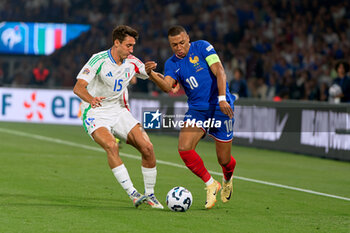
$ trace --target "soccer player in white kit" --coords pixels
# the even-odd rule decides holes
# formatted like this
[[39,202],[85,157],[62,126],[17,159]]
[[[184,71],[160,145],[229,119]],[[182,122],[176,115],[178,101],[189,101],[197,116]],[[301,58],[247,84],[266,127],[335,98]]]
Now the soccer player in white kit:
[[[134,45],[138,36],[138,32],[129,26],[124,25],[120,25],[113,30],[113,46],[109,50],[94,54],[81,70],[77,77],[77,81],[73,89],[74,93],[82,99],[81,109],[82,115],[83,125],[86,131],[107,153],[108,162],[113,174],[132,200],[135,207],[137,207],[144,202],[155,208],[163,209],[162,205],[157,199],[154,194],[154,190],[157,172],[156,167],[156,161],[153,146],[147,134],[143,129],[140,124],[132,115],[128,109],[127,102],[125,95],[129,83],[133,76],[144,79],[148,78],[145,66],[141,61],[132,55]],[[114,135],[126,140],[140,152],[142,156],[142,165],[141,167],[144,180],[145,190],[144,195],[139,193],[134,187],[127,170],[122,161],[119,155],[119,149],[115,139]]]

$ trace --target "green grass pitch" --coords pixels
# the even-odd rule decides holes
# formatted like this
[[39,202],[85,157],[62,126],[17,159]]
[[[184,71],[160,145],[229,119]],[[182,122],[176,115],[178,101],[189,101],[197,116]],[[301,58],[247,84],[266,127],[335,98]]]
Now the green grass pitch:
[[[106,154],[85,133],[83,127],[35,124],[9,123],[0,123],[0,233],[41,232],[82,232],[86,233],[109,232],[183,232],[224,232],[338,232],[350,233],[350,200],[344,200],[235,179],[233,197],[229,203],[223,204],[219,198],[212,210],[204,210],[204,204],[206,195],[202,181],[185,168],[177,152],[177,137],[154,134],[150,135],[158,160],[164,161],[157,166],[158,171],[156,194],[164,206],[167,192],[174,186],[183,186],[190,190],[193,196],[193,204],[189,211],[182,213],[176,213],[169,210],[154,210],[144,204],[136,209],[115,179],[107,164]],[[244,147],[233,146],[232,150],[237,163],[234,175],[266,181],[350,198],[350,163],[328,160],[281,152]],[[129,145],[123,144],[121,151],[124,155],[122,158],[138,191],[143,191],[143,184],[139,156],[138,152]],[[213,141],[201,141],[197,150],[209,170],[221,173],[221,168],[217,162]],[[213,175],[216,179],[221,180],[221,176]]]

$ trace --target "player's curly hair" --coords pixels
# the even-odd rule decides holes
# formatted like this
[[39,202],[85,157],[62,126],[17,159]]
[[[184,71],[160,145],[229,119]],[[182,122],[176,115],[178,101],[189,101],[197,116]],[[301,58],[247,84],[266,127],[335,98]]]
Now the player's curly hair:
[[124,40],[126,36],[130,36],[136,39],[137,41],[139,34],[136,30],[129,26],[125,25],[119,25],[113,30],[112,35],[113,42],[118,39],[121,44]]

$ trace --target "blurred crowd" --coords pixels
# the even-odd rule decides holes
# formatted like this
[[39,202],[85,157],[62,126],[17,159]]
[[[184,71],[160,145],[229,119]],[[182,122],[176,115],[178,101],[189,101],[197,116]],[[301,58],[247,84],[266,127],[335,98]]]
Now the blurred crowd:
[[[73,87],[77,74],[93,53],[108,49],[112,45],[111,32],[116,25],[127,24],[137,29],[140,34],[134,54],[143,61],[152,60],[158,62],[158,71],[162,72],[167,58],[172,55],[167,39],[167,31],[170,26],[177,24],[184,26],[188,31],[192,41],[203,39],[213,44],[224,65],[231,92],[239,93],[241,97],[249,97],[274,100],[291,99],[329,101],[350,101],[349,63],[350,59],[350,1],[338,0],[219,0],[213,1],[191,0],[137,1],[113,0],[0,0],[0,18],[4,21],[87,23],[91,25],[91,30],[48,57],[18,60],[15,66],[16,73],[9,77],[6,71],[6,56],[0,56],[0,83],[13,86],[33,85],[48,87]],[[131,88],[136,92],[145,92],[155,95],[160,92],[151,82],[140,80]]]

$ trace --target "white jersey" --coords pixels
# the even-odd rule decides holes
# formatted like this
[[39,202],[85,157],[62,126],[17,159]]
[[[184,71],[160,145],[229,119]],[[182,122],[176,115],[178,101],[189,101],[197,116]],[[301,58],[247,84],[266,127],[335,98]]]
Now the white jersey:
[[[107,97],[102,101],[102,105],[107,105],[116,104],[125,106],[127,104],[125,98],[123,98],[128,85],[133,76],[143,79],[147,79],[148,76],[145,70],[145,65],[138,59],[134,56],[130,55],[125,59],[121,65],[118,65],[113,58],[111,54],[111,49],[103,51],[93,55],[90,59],[84,66],[78,74],[77,79],[82,79],[88,82],[87,89],[90,95],[94,97]],[[90,105],[83,100],[83,105]]]

